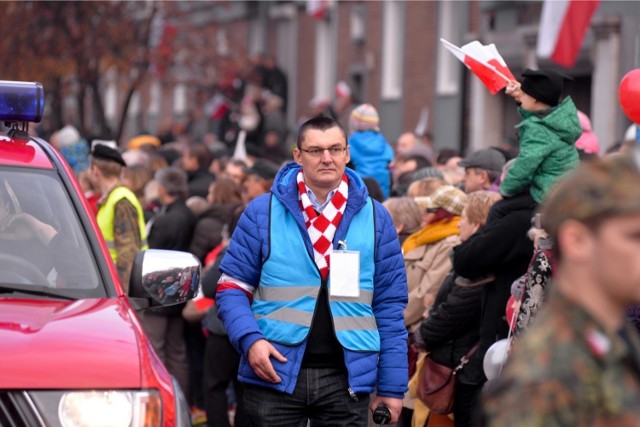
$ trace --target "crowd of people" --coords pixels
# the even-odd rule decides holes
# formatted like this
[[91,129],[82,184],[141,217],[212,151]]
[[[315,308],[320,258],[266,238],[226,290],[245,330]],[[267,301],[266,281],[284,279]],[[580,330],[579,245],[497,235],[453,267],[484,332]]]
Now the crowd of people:
[[[608,421],[616,425],[636,425],[640,385],[640,345],[635,333],[624,326],[624,313],[634,316],[640,299],[632,254],[638,243],[640,206],[637,186],[638,172],[624,154],[631,145],[620,144],[603,160],[587,116],[577,110],[570,97],[562,98],[563,76],[547,70],[528,70],[507,88],[523,117],[518,126],[519,153],[498,144],[466,154],[440,147],[428,136],[406,131],[394,143],[386,140],[376,108],[368,103],[355,104],[345,83],[338,83],[336,103],[314,101],[308,118],[295,130],[295,146],[286,147],[286,79],[269,57],[240,84],[231,79],[220,88],[226,99],[211,107],[212,133],[193,139],[188,133],[174,141],[160,135],[140,134],[125,144],[96,140],[89,143],[70,125],[50,137],[77,174],[109,248],[126,293],[134,254],[149,247],[192,252],[203,264],[202,295],[183,306],[141,311],[140,319],[158,355],[182,387],[192,408],[193,422],[212,426],[333,425],[368,425],[373,412],[387,413],[388,421],[403,426],[519,425],[535,419],[538,425],[577,425]],[[451,413],[435,413],[416,393],[432,363],[458,369]],[[248,150],[239,158],[233,155],[239,132],[245,132]],[[626,244],[598,232],[610,226]],[[492,365],[496,342],[508,347]],[[219,112],[218,107],[233,99],[238,109]]]

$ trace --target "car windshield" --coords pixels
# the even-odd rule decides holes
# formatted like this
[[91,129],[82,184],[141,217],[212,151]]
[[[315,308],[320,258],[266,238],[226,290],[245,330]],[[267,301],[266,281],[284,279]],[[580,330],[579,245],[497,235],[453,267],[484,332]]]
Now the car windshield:
[[27,289],[30,285],[41,290],[40,294],[62,295],[78,298],[103,297],[106,293],[100,281],[95,260],[80,219],[68,194],[56,171],[7,167],[0,169],[0,285],[5,291],[13,285],[18,289]]

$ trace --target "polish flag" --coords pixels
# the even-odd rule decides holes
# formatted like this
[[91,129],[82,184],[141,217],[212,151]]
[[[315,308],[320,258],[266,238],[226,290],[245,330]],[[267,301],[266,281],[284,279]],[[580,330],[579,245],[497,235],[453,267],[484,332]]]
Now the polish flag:
[[444,39],[440,39],[446,48],[451,52],[475,74],[489,90],[493,94],[506,87],[509,82],[516,80],[498,51],[494,44],[487,45],[483,45],[478,41],[473,41],[461,47],[457,47]]
[[537,55],[541,58],[550,59],[560,65],[569,68],[574,65],[587,30],[590,25],[591,20],[599,5],[601,0],[545,0],[543,4],[538,36]]
[[311,16],[316,19],[321,20],[325,19],[326,16],[330,7],[330,0],[307,0],[306,6],[307,14]]
[[225,97],[221,93],[216,93],[213,97],[205,106],[205,110],[212,119],[218,121],[223,119],[226,114],[230,109]]

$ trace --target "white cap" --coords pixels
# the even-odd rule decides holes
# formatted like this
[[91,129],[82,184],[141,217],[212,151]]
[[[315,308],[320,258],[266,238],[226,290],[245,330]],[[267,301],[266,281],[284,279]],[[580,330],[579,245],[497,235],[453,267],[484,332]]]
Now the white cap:
[[117,144],[115,140],[106,140],[94,139],[92,142],[91,146],[92,152],[96,145],[103,145],[117,150],[119,149]]
[[81,137],[79,132],[73,125],[67,125],[62,128],[56,132],[56,144],[60,147],[64,147],[73,145],[80,141]]

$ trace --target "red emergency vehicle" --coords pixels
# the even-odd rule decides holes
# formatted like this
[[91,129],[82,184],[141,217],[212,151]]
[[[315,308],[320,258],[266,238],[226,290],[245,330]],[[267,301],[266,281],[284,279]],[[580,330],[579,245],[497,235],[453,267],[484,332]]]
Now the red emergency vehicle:
[[[189,426],[190,422],[189,410],[179,387],[154,352],[135,313],[151,306],[180,303],[193,296],[199,281],[200,265],[193,255],[181,252],[148,250],[138,254],[133,270],[129,296],[124,294],[109,253],[80,187],[67,163],[50,144],[27,133],[28,122],[39,122],[44,106],[43,88],[39,83],[0,81],[0,123],[4,124],[0,137],[0,426],[90,426],[103,425],[129,427]],[[172,284],[162,280],[168,276],[190,278],[193,287],[187,292],[176,293],[172,299],[163,290]],[[45,224],[55,229],[55,237],[49,241],[28,228],[26,224]]]

